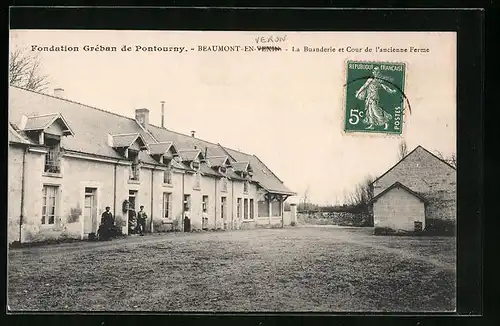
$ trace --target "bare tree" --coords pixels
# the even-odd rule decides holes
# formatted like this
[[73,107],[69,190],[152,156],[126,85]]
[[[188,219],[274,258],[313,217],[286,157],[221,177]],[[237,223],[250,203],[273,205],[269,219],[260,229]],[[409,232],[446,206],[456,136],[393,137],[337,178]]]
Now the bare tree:
[[402,140],[399,145],[398,150],[398,156],[400,160],[404,158],[408,153],[407,145],[405,141],[403,140]]
[[309,189],[309,185],[307,185],[306,190],[305,188],[303,199],[304,197],[304,202],[303,209],[306,210],[308,209],[308,199]]
[[357,184],[354,190],[350,193],[349,193],[345,199],[345,203],[351,206],[360,206],[367,205],[373,197],[372,188],[371,190],[371,185],[374,180],[372,176],[367,176],[364,180]]
[[28,48],[17,48],[11,51],[10,51],[9,74],[9,79],[10,85],[13,85],[36,91],[44,91],[49,83],[48,76],[41,73],[41,62],[39,54],[33,54],[29,52]]
[[456,153],[451,153],[450,155],[446,156],[441,153],[443,152],[437,151],[436,150],[436,155],[441,159],[447,163],[452,166],[456,169],[457,167],[457,162]]

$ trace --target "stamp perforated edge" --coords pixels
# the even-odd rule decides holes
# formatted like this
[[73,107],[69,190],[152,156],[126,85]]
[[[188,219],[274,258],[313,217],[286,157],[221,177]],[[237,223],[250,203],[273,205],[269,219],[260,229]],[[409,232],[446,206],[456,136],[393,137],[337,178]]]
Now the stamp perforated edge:
[[343,62],[343,84],[341,113],[342,119],[340,119],[340,128],[342,136],[369,137],[401,138],[404,138],[407,122],[406,116],[407,116],[406,112],[408,109],[407,103],[403,96],[402,103],[402,122],[401,133],[382,131],[367,131],[345,130],[345,120],[347,113],[346,103],[347,101],[347,82],[348,66],[349,62],[357,62],[381,64],[404,64],[405,68],[405,72],[403,76],[403,93],[406,97],[407,101],[409,102],[408,96],[406,96],[408,69],[409,65],[407,61],[386,61],[366,60],[368,61],[361,60],[345,59]]

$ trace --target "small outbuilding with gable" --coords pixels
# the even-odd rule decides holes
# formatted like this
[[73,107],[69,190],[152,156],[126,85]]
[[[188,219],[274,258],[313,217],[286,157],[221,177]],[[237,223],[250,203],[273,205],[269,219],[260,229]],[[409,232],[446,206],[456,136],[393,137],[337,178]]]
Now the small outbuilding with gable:
[[377,233],[377,228],[395,231],[417,231],[421,230],[437,234],[441,233],[454,234],[456,222],[456,168],[446,162],[421,146],[417,147],[404,157],[392,167],[374,181],[371,185],[371,191],[374,197],[371,201],[373,212],[373,223]]
[[391,186],[387,188],[372,199],[374,219],[374,226],[378,228],[388,228],[394,230],[406,231],[410,232],[423,230],[425,227],[425,210],[427,203],[426,199],[399,182],[395,182]]

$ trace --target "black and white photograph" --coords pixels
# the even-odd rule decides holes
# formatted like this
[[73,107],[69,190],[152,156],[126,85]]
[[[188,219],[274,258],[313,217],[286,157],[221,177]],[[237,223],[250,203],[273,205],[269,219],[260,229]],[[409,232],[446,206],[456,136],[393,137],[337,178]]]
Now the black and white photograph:
[[10,29],[9,53],[8,129],[7,311],[162,312],[456,312],[457,271],[457,32],[279,31],[74,30]]

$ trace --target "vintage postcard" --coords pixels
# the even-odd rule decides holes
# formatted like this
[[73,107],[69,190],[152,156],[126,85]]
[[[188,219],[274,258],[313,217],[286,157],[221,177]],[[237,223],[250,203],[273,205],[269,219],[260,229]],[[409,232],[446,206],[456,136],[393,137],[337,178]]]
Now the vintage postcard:
[[8,133],[8,311],[301,312],[450,312],[456,311],[456,203],[457,35],[453,32],[317,32],[78,30],[10,30]]

